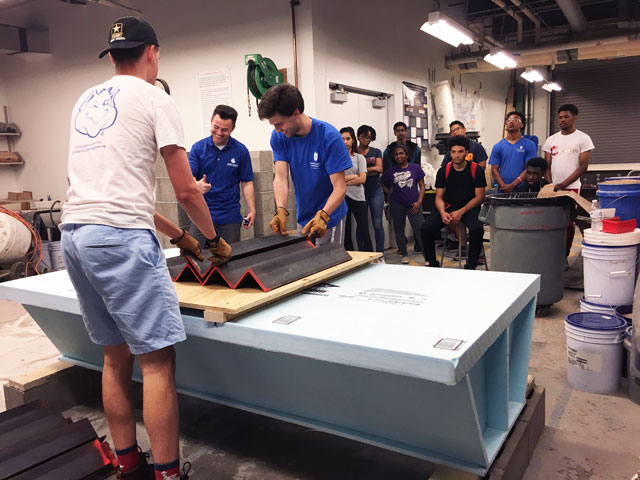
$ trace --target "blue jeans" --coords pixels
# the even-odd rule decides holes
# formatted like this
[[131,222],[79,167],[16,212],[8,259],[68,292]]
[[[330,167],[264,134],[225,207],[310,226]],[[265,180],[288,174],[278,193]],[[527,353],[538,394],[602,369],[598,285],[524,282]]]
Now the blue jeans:
[[365,194],[366,202],[370,212],[375,236],[376,250],[378,252],[384,252],[384,244],[385,240],[384,235],[384,230],[382,221],[384,204],[384,194],[380,184],[369,185],[365,184]]

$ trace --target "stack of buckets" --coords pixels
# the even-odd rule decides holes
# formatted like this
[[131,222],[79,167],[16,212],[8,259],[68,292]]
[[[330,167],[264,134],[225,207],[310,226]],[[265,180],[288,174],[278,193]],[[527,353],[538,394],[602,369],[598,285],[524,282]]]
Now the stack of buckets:
[[[581,301],[581,313],[569,315],[566,320],[568,359],[568,378],[571,385],[582,390],[597,393],[613,393],[620,387],[621,372],[626,377],[629,362],[623,362],[625,336],[631,333],[630,318],[635,290],[640,229],[625,234],[610,234],[587,229],[584,233],[582,252],[584,263],[584,297]],[[616,208],[616,216],[623,220],[635,219],[640,225],[640,178],[609,178],[599,185],[598,194],[601,208]],[[629,396],[640,404],[640,395],[635,388],[635,379],[629,370]],[[633,342],[627,341],[630,350]]]

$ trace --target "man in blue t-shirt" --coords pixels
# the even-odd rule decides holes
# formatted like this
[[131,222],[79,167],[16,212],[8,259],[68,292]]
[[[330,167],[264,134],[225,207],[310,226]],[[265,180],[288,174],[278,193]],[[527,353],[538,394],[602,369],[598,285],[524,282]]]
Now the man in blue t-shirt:
[[[211,135],[197,142],[193,145],[189,154],[189,162],[192,173],[205,198],[214,224],[220,235],[230,243],[240,241],[241,225],[249,229],[253,224],[256,216],[252,165],[248,150],[243,144],[230,136],[234,129],[238,113],[234,108],[226,105],[218,105],[214,110],[211,121]],[[241,212],[239,184],[249,210],[248,214],[243,218]],[[190,228],[190,232],[203,246],[205,239],[193,223]]]
[[[483,146],[479,143],[469,139],[469,149],[466,160],[475,162],[484,169],[486,168],[486,163],[488,156]],[[460,120],[455,120],[449,124],[450,132],[451,136],[466,136],[466,127]],[[440,166],[442,167],[446,166],[451,160],[451,155],[449,151],[447,151]]]
[[507,133],[506,137],[499,142],[493,147],[489,161],[493,178],[497,184],[501,193],[510,193],[524,181],[526,170],[526,164],[528,160],[537,156],[537,148],[533,142],[523,137],[522,131],[525,125],[525,120],[523,114],[514,111],[509,113],[506,117],[505,123]]
[[304,101],[298,89],[291,84],[280,84],[269,89],[263,96],[258,107],[259,119],[267,119],[274,128],[270,140],[275,164],[274,193],[276,211],[270,225],[274,233],[286,234],[286,218],[290,213],[285,209],[289,192],[288,174],[290,170],[295,195],[298,231],[316,240],[316,245],[331,243],[343,243],[345,218],[347,207],[344,199],[346,191],[345,170],[352,167],[352,160],[337,129],[326,122],[311,118],[304,113]]

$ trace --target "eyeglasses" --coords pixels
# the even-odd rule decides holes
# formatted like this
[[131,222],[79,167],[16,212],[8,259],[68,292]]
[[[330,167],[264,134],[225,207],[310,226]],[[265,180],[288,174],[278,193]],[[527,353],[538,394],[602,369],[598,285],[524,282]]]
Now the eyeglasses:
[[363,140],[371,140],[372,138],[372,136],[370,135],[363,135],[365,134],[359,136],[359,138]]
[[458,127],[450,129],[450,134],[454,134],[458,132],[463,129],[461,127]]
[[394,153],[394,156],[406,156],[406,153],[403,151],[398,152]]
[[522,120],[519,118],[510,118],[506,120],[505,123],[522,123]]

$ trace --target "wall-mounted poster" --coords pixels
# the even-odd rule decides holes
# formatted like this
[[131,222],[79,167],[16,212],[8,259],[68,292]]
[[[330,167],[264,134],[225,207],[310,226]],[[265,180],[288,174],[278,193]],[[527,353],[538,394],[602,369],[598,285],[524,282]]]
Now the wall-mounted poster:
[[428,144],[429,137],[428,132],[428,88],[408,82],[403,82],[403,94],[404,122],[408,125],[410,134],[410,139],[415,142],[421,147]]

